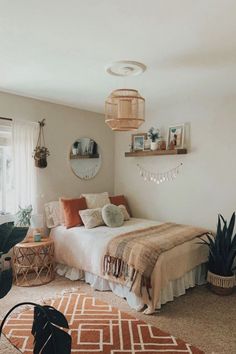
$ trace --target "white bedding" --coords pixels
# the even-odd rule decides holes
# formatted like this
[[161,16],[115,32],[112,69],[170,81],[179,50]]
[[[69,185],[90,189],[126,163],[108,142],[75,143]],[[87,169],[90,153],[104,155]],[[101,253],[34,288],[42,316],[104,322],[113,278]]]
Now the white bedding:
[[[125,222],[124,225],[118,228],[110,228],[106,226],[102,226],[92,229],[85,229],[83,226],[67,229],[63,226],[59,226],[51,230],[50,237],[54,240],[55,248],[55,254],[56,262],[105,278],[103,274],[103,257],[105,253],[108,242],[117,235],[138,229],[161,224],[160,222],[141,219],[132,218]],[[142,295],[142,302],[148,305],[149,312],[153,311],[160,302],[161,290],[167,286],[169,282],[180,278],[185,274],[192,270],[199,265],[206,262],[208,257],[207,248],[202,245],[197,244],[195,239],[194,241],[187,242],[161,254],[154,269],[152,277],[152,298],[150,301],[145,291]]]

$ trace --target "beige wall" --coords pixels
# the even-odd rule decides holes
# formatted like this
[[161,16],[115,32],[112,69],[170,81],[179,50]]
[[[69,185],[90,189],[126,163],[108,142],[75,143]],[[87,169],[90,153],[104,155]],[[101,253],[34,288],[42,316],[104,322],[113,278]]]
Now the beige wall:
[[[167,134],[164,128],[173,123],[186,122],[190,123],[190,154],[179,156],[153,157],[143,158],[124,158],[124,152],[129,150],[131,133],[115,133],[115,156],[114,152],[114,135],[104,123],[104,117],[101,115],[64,106],[8,94],[0,93],[0,116],[7,116],[34,121],[46,118],[46,142],[51,154],[48,160],[48,167],[42,170],[38,169],[39,185],[39,204],[56,199],[60,196],[72,197],[84,192],[98,192],[107,191],[113,194],[113,184],[116,192],[127,194],[134,216],[160,220],[167,220],[215,228],[217,213],[221,212],[228,218],[236,208],[236,194],[235,190],[236,172],[235,160],[236,150],[236,110],[234,97],[208,97],[189,95],[187,99],[181,97],[163,102],[158,102],[156,110],[152,111],[147,107],[146,122],[140,131],[147,131],[151,125],[162,127],[163,135]],[[98,175],[90,181],[82,181],[71,172],[68,162],[68,154],[71,144],[75,139],[85,136],[95,139],[102,149],[102,167]],[[167,182],[160,185],[145,182],[139,175],[136,164],[139,163],[151,171],[166,171],[181,162],[185,163],[180,174],[173,182]]]
[[[117,133],[115,139],[115,192],[127,195],[135,216],[190,224],[215,228],[218,212],[222,213],[228,219],[236,208],[236,166],[235,162],[236,150],[236,114],[235,97],[205,97],[195,94],[183,96],[157,103],[155,111],[147,111],[146,123],[139,131],[146,131],[152,126],[164,128],[173,123],[190,122],[190,142],[191,148],[188,155],[138,158],[124,158],[124,152],[128,150],[128,146],[130,142],[130,133],[121,134]],[[136,164],[140,164],[151,171],[165,171],[178,165],[182,161],[184,164],[180,174],[173,182],[167,182],[160,185],[145,181],[139,176]]]
[[[107,191],[113,194],[114,170],[113,166],[114,160],[113,151],[114,145],[114,135],[105,124],[103,115],[99,114],[41,101],[4,93],[0,93],[0,116],[36,121],[46,118],[45,136],[46,144],[49,149],[50,153],[48,160],[48,167],[45,169],[38,169],[39,193],[38,197],[40,206],[47,201],[54,200],[61,196],[74,197],[86,192],[100,192]],[[76,177],[71,170],[68,161],[69,150],[72,143],[79,137],[88,137],[92,138],[99,144],[102,154],[102,166],[97,176],[89,181],[84,181]]]

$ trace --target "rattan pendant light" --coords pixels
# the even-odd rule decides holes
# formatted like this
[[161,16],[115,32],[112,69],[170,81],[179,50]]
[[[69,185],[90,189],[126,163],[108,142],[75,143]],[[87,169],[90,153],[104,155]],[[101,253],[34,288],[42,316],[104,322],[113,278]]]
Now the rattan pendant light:
[[[108,126],[114,131],[132,131],[138,129],[145,120],[145,100],[140,94],[137,90],[124,88],[115,90],[111,93],[105,102],[105,121]],[[125,61],[114,63],[106,69],[108,73],[117,76],[126,76],[137,75],[143,72],[147,68],[142,64],[137,62]]]

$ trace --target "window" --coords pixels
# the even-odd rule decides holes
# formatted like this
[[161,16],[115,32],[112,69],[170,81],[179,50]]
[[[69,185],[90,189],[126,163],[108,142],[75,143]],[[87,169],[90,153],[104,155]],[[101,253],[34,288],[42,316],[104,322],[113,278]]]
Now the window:
[[14,200],[13,191],[13,171],[12,156],[11,137],[12,133],[11,132],[11,125],[8,123],[5,124],[0,121],[0,214],[4,214],[9,213],[13,211]]

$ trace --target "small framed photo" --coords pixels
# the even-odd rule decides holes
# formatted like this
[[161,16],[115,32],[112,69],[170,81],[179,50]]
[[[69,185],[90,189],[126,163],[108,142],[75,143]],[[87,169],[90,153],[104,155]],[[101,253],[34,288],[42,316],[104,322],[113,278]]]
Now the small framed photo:
[[132,142],[133,150],[136,151],[140,150],[144,150],[144,142],[147,138],[147,133],[136,133],[138,134],[133,134],[132,137]]
[[167,139],[167,147],[173,149],[180,149],[184,147],[184,140],[185,130],[185,126],[186,125],[182,124],[175,125],[169,126],[168,130]]

